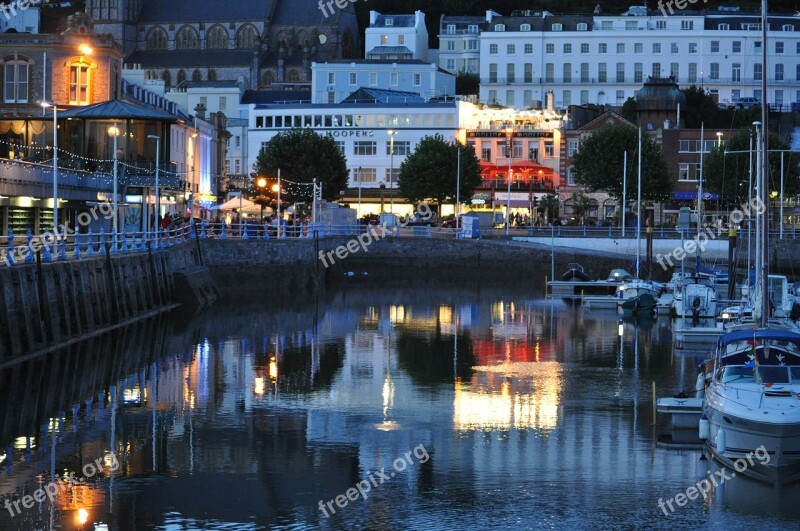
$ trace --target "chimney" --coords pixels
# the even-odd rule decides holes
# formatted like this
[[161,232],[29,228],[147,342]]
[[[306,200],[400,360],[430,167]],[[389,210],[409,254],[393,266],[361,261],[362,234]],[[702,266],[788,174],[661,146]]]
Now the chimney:
[[206,107],[203,103],[200,103],[194,108],[195,114],[199,119],[205,120]]

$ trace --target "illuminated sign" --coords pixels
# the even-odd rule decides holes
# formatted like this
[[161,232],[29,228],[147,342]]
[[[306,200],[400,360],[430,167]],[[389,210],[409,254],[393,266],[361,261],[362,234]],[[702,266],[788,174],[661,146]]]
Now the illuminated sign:
[[[513,137],[522,138],[522,137],[529,138],[553,138],[554,134],[552,131],[514,131],[512,134]],[[507,134],[503,131],[468,131],[466,134],[467,137],[483,138],[506,138]]]
[[370,130],[334,130],[327,133],[328,136],[345,138],[348,137],[374,137],[374,131]]

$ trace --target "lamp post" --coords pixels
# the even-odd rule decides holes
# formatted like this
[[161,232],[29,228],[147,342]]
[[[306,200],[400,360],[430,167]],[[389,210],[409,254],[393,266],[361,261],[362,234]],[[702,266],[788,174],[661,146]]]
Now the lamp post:
[[113,136],[113,221],[113,251],[116,252],[118,248],[118,163],[118,140],[119,130],[116,121],[114,125],[108,129],[108,134]]
[[197,167],[196,157],[197,153],[197,143],[198,133],[196,123],[198,117],[194,116],[195,124],[195,129],[192,135],[193,143],[192,173],[190,183],[190,224],[194,224],[194,206],[195,200],[194,196],[195,192],[195,184],[196,176],[195,172]]
[[505,232],[507,236],[509,235],[510,225],[510,205],[511,183],[512,146],[513,128],[509,127],[505,130],[507,137],[506,153],[508,160],[507,189],[507,207],[505,215],[506,221],[506,228]]
[[[256,181],[256,185],[259,190],[263,194],[266,189],[267,184],[267,180],[263,177],[259,177]],[[260,223],[263,224],[263,216],[264,208],[263,201],[262,199],[260,218]]]
[[388,133],[390,137],[390,171],[389,175],[390,193],[390,212],[393,212],[393,182],[394,178],[393,169],[394,145],[394,138],[397,132],[396,130],[389,130]]
[[720,148],[721,146],[723,134],[722,132],[716,132],[717,140],[717,147]]
[[[159,172],[160,144],[160,136],[156,135],[148,135],[147,138],[156,140],[156,151],[155,174],[155,185],[154,216],[154,229],[156,245],[157,249],[159,246],[159,228],[158,217],[160,210]],[[149,196],[148,198],[148,204],[149,202]],[[149,204],[148,206],[148,212],[149,210]]]
[[52,107],[53,111],[53,188],[53,228],[57,241],[58,231],[58,145],[57,122],[57,108],[56,103],[42,100],[41,105],[44,108]]
[[358,204],[357,215],[360,221],[361,211],[362,188],[362,170],[360,166],[358,169]]

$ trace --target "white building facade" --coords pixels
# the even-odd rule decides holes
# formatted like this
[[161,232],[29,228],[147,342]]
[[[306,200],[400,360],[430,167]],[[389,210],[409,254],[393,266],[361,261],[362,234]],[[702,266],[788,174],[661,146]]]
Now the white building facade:
[[425,14],[418,10],[412,15],[384,15],[374,11],[370,11],[370,25],[365,31],[365,59],[418,59],[424,61],[428,61],[428,34],[425,24]]
[[[759,15],[735,12],[693,13],[684,11],[664,17],[659,10],[643,16],[578,15],[556,16],[546,13],[532,13],[528,16],[498,17],[493,16],[480,36],[480,100],[485,103],[495,103],[516,108],[538,107],[548,89],[554,91],[556,107],[565,108],[572,104],[598,104],[621,105],[639,89],[648,76],[673,76],[681,87],[701,86],[720,102],[751,96],[762,101],[761,80],[765,73],[761,60],[761,26]],[[766,77],[769,84],[768,104],[788,106],[800,100],[800,16],[769,16]]]

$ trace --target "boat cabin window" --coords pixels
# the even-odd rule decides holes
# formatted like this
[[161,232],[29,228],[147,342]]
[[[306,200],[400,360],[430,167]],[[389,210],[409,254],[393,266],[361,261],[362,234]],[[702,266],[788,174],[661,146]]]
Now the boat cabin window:
[[790,366],[790,370],[792,381],[795,383],[800,383],[800,366],[792,366],[791,368]]
[[736,366],[725,366],[722,378],[722,383],[726,383],[734,381],[748,380],[753,381],[754,374],[754,370],[752,367]]
[[778,384],[789,383],[789,372],[787,366],[762,366],[764,365],[758,367],[758,372],[759,380],[764,383],[769,383]]

